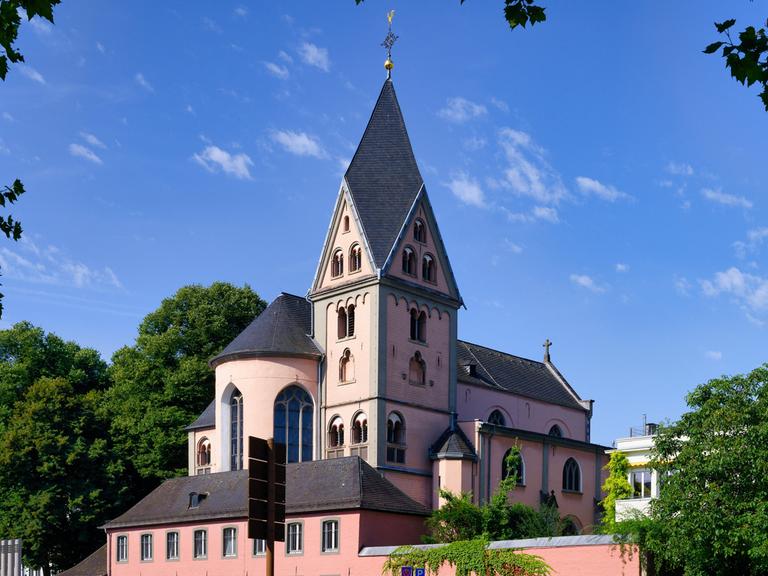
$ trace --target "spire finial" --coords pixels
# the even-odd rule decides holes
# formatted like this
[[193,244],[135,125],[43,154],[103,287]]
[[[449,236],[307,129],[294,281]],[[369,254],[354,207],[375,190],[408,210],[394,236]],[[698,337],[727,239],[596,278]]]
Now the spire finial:
[[543,346],[545,348],[544,361],[548,363],[550,362],[550,347],[551,347],[553,343],[547,338],[544,343]]
[[392,10],[387,13],[388,25],[388,33],[381,45],[387,49],[387,58],[384,64],[384,66],[387,71],[387,77],[391,79],[391,71],[394,66],[394,64],[391,58],[391,50],[394,44],[399,37],[392,32],[392,21],[396,10]]

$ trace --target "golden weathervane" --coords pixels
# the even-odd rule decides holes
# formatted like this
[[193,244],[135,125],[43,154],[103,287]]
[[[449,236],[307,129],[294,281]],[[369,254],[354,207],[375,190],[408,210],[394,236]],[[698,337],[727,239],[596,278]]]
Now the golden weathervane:
[[391,50],[394,44],[399,37],[392,32],[392,22],[395,12],[393,9],[387,13],[388,25],[388,33],[381,45],[387,49],[387,58],[384,64],[384,66],[387,71],[388,78],[391,78],[391,71],[394,66],[394,64],[391,58]]

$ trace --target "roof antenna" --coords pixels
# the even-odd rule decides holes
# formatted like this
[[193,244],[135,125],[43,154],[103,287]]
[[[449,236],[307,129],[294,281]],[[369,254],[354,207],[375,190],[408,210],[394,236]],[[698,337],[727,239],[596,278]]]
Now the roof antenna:
[[550,363],[550,347],[551,347],[553,343],[547,338],[544,343],[543,346],[545,349],[544,358],[544,362],[546,363]]
[[391,50],[394,44],[399,37],[393,33],[391,27],[392,21],[396,10],[392,10],[387,13],[388,25],[388,33],[381,45],[387,49],[387,58],[384,64],[384,66],[387,71],[387,78],[391,80],[391,71],[394,66],[394,64],[391,58]]

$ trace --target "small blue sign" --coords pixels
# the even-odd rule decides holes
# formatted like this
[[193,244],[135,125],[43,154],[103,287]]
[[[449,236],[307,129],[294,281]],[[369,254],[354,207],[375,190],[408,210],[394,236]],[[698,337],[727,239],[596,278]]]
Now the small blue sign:
[[405,566],[401,567],[401,576],[413,576],[413,567],[409,566]]
[[425,568],[415,568],[414,571],[414,576],[425,576]]

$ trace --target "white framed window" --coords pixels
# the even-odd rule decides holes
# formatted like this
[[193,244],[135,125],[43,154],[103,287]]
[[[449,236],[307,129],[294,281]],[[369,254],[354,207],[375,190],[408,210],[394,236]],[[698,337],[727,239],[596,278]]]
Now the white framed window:
[[266,540],[262,539],[254,539],[253,542],[253,556],[262,556],[266,555]]
[[142,534],[140,538],[140,557],[141,561],[151,561],[153,558],[153,547],[152,534]]
[[322,538],[321,549],[323,553],[335,552],[339,552],[339,521],[335,519],[330,520],[326,520],[322,522]]
[[179,560],[179,532],[175,531],[170,531],[166,533],[166,560]]
[[222,556],[226,558],[232,558],[237,556],[237,528],[233,527],[227,527],[223,529],[222,540]]
[[287,524],[286,545],[286,554],[303,554],[303,524],[299,522],[295,522]]
[[117,537],[116,546],[116,562],[128,562],[128,535],[121,535]]
[[629,482],[633,489],[632,499],[650,498],[652,493],[652,474],[651,470],[645,469],[630,470],[629,477]]
[[193,557],[196,559],[207,558],[207,530],[203,529],[199,529],[194,531],[193,538],[194,542],[193,551]]

